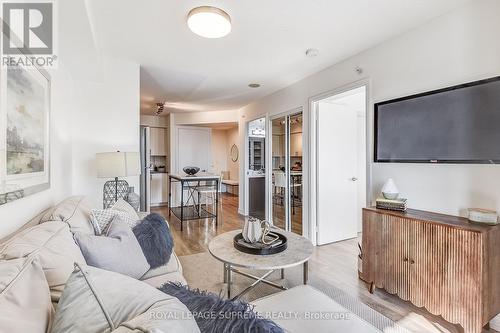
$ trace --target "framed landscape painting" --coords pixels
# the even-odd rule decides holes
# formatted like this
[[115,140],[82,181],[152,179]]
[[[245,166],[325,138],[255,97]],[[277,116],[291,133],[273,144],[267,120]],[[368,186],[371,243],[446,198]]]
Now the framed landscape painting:
[[18,66],[14,67],[3,68],[0,74],[0,185],[0,205],[46,189],[50,188],[50,152],[49,148],[50,139],[49,135],[50,113],[50,77],[44,70],[33,67],[25,67]]

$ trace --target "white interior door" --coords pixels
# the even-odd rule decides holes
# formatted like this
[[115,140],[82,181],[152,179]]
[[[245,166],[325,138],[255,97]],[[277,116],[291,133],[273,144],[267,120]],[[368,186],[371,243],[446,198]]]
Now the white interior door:
[[319,245],[356,237],[358,229],[358,188],[357,184],[358,174],[358,136],[357,113],[341,104],[330,101],[319,101],[317,105],[317,141],[317,175],[318,179],[317,186],[317,241]]
[[[183,168],[187,166],[192,166],[199,167],[201,172],[207,171],[210,169],[211,159],[211,130],[208,128],[186,126],[184,127],[177,127],[177,134],[175,147],[176,151],[176,160],[174,174],[184,175]],[[171,205],[175,207],[179,206],[181,199],[179,182],[172,186],[172,201]],[[186,191],[183,193],[186,195]]]
[[211,130],[206,128],[192,127],[178,127],[177,148],[177,168],[176,173],[180,173],[185,166],[194,166],[199,167],[201,171],[208,171],[211,163]]

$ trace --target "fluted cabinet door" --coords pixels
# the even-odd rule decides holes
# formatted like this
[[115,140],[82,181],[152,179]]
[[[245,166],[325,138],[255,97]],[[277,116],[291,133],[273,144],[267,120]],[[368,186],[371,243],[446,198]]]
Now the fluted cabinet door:
[[[383,215],[379,215],[374,222],[380,224],[380,232],[381,236],[378,245],[378,258],[379,266],[377,270],[376,287],[383,288],[391,294],[396,294],[401,298],[405,300],[409,300],[410,292],[409,260],[410,246],[410,241],[411,237],[409,225],[405,220],[394,220],[389,216]],[[391,251],[383,251],[384,247]]]
[[462,325],[466,332],[474,332],[481,327],[482,319],[480,315],[481,299],[481,281],[482,263],[481,252],[482,246],[480,233],[467,231],[434,224],[430,222],[419,221],[413,224],[415,240],[410,262],[412,267],[411,278],[411,294],[410,301],[417,306],[424,307],[431,313],[442,316],[449,322]]

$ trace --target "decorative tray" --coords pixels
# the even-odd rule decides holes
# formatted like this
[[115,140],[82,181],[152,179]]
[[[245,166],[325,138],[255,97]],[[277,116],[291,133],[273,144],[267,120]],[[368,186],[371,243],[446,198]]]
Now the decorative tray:
[[265,244],[260,242],[254,243],[247,243],[244,239],[242,233],[238,233],[233,240],[234,247],[238,250],[245,253],[257,255],[269,255],[279,253],[283,251],[287,248],[287,239],[284,235],[275,232],[271,232],[270,235],[275,237],[271,237],[267,236],[270,240],[276,237],[279,238],[271,244]]

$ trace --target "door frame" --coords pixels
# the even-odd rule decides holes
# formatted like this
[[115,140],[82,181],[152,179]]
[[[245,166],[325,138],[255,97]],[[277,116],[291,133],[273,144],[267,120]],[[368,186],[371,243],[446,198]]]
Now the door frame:
[[[269,128],[269,135],[271,138],[270,147],[266,153],[266,193],[267,197],[266,212],[267,219],[271,222],[273,214],[272,207],[273,209],[273,197],[271,194],[273,190],[272,181],[273,162],[272,159],[272,122],[277,119],[290,116],[301,113],[304,120],[305,118],[304,106],[300,106],[284,112],[268,117],[267,127]],[[305,219],[307,210],[303,207],[302,212],[302,235],[307,236],[308,232],[307,220]],[[289,152],[290,144],[290,138],[286,138],[285,143],[285,159],[286,157],[286,152],[291,153]],[[306,146],[304,132],[305,123],[302,123],[303,131],[302,139],[303,151]],[[285,204],[285,220],[289,215],[289,209],[288,204]],[[289,198],[289,189],[285,189],[285,196]],[[304,169],[304,152],[303,155],[303,175],[305,174]],[[289,171],[290,166],[285,165],[285,168]],[[304,206],[304,198],[302,198],[302,205]],[[302,190],[302,196],[304,196],[304,190]],[[304,183],[304,176],[303,178],[303,185]]]
[[[269,131],[268,120],[269,118],[267,114],[251,117],[247,120],[245,120],[244,133],[244,196],[244,216],[249,216],[249,174],[249,123],[256,120],[264,118],[265,130],[265,158],[266,160],[264,165],[265,167],[265,184],[267,184],[269,171],[267,167],[268,163],[269,139]],[[266,189],[265,198],[265,217],[267,221],[269,219],[268,210],[268,194]],[[271,146],[272,148],[272,141]],[[241,168],[241,162],[240,165]]]
[[371,157],[373,153],[373,148],[371,144],[373,132],[373,113],[371,99],[371,80],[368,78],[350,83],[337,88],[313,96],[309,98],[309,125],[311,139],[309,143],[310,147],[310,196],[311,208],[309,212],[310,239],[313,244],[317,245],[318,224],[317,218],[318,202],[318,189],[317,185],[318,179],[318,165],[317,161],[318,155],[318,102],[326,98],[347,92],[361,87],[365,87],[366,110],[366,206],[369,206],[372,200],[372,195],[371,191],[372,185],[372,168]]

